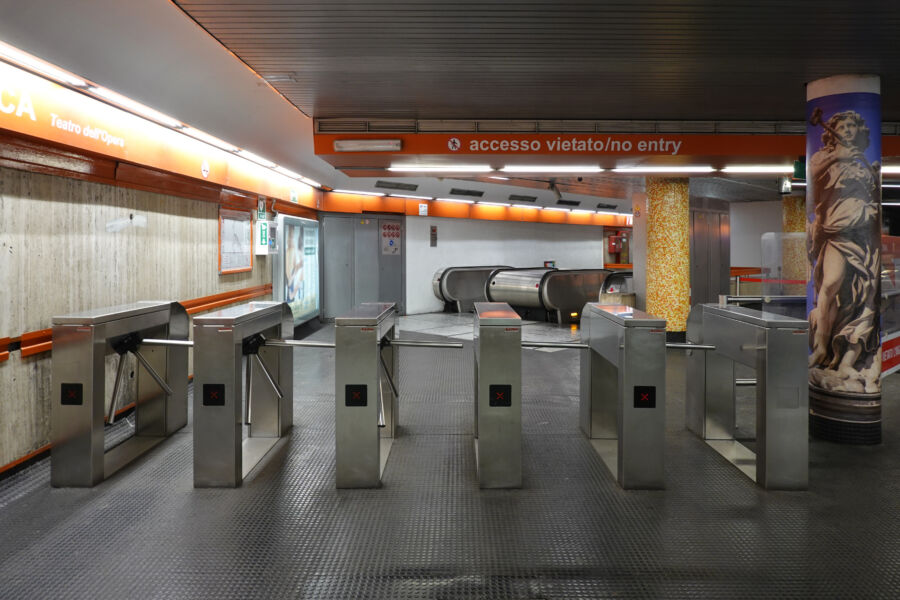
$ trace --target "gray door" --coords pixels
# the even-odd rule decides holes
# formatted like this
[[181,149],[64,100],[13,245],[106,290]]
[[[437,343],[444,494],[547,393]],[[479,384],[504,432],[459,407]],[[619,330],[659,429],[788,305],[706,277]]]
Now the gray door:
[[705,210],[690,210],[690,250],[691,304],[717,302],[719,294],[728,294],[730,267],[730,226],[728,213]]
[[332,319],[337,315],[344,314],[353,306],[354,256],[354,225],[352,220],[345,218],[333,218],[325,216],[321,219],[322,233],[322,252],[323,262],[322,277],[323,283],[322,314],[324,319]]
[[346,312],[355,305],[365,302],[396,302],[400,313],[404,313],[405,273],[405,230],[403,217],[397,216],[363,215],[337,215],[330,214],[321,216],[323,269],[322,277],[323,301],[323,318],[330,320]]

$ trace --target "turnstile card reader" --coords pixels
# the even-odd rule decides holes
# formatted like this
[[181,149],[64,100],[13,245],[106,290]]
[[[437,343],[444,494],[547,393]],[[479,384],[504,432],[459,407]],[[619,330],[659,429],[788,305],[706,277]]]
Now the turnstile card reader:
[[666,342],[666,321],[628,306],[587,303],[582,311],[581,338],[590,348],[583,351],[581,366],[580,427],[623,489],[660,489],[664,487],[664,452]]
[[[686,426],[763,488],[784,490],[807,489],[808,482],[808,321],[736,306],[700,304],[691,309],[687,325],[688,342],[714,346],[716,350],[690,351],[688,359],[686,413]],[[756,454],[735,440],[735,362],[756,368]]]
[[[288,304],[277,302],[252,302],[194,317],[194,392],[193,399],[194,487],[236,487],[290,429],[293,421],[293,348],[287,345],[265,346],[265,339],[290,339],[293,334],[293,316]],[[248,437],[242,440],[244,423],[249,424]]]
[[379,488],[393,439],[397,434],[399,399],[394,381],[398,370],[394,347],[389,343],[396,336],[396,309],[394,303],[362,303],[348,313],[335,319],[336,487],[341,488]]
[[[189,332],[189,318],[184,308],[178,303],[166,301],[143,301],[52,318],[53,349],[52,356],[52,419],[51,484],[55,487],[88,487],[97,484],[185,425],[187,421],[188,347],[142,346],[143,338],[187,340]],[[108,414],[113,420],[126,380],[127,353],[137,358],[135,406],[135,436],[104,453],[104,417]],[[105,401],[105,356],[119,353],[119,363],[108,412]]]
[[475,307],[474,333],[475,367],[475,446],[478,481],[481,488],[517,488],[522,486],[521,337],[521,318],[506,302],[476,302]]

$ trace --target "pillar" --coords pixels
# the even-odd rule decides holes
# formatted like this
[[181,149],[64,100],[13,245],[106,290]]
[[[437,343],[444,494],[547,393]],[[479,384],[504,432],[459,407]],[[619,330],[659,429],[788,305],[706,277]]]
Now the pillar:
[[646,292],[646,313],[666,319],[668,336],[675,339],[682,338],[686,329],[686,320],[690,310],[689,203],[689,180],[681,178],[646,178],[647,213]]
[[807,197],[806,204],[810,277],[807,293],[807,306],[810,329],[809,347],[810,431],[816,437],[845,443],[879,443],[881,439],[880,261],[881,233],[881,134],[880,79],[876,76],[842,75],[814,81],[807,85]]
[[[805,196],[788,196],[783,198],[783,217],[782,258],[782,279],[789,281],[808,281],[808,261],[806,249],[806,229]],[[782,289],[784,295],[790,295],[801,296],[805,294],[806,283],[785,283]]]

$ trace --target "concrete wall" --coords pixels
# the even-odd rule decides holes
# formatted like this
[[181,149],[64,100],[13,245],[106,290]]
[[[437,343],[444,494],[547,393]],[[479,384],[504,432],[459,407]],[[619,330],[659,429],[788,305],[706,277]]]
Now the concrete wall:
[[[253,272],[219,276],[217,262],[217,204],[65,178],[0,168],[0,337],[14,337],[26,332],[50,327],[51,316],[142,300],[184,300],[271,282],[271,267],[265,257],[254,257]],[[50,442],[50,352],[23,359],[19,352],[12,352],[10,360],[0,363],[0,466],[8,463]],[[127,226],[118,231],[109,231],[106,226],[118,219],[128,219],[133,215],[139,221],[146,219],[146,227]]]
[[[598,268],[603,266],[603,227],[590,226],[474,220],[408,216],[406,220],[406,305],[408,315],[442,310],[442,303],[433,295],[431,278],[440,267],[455,266],[504,264],[516,267],[543,266],[544,261],[555,260],[558,268]],[[430,228],[433,224],[438,227],[438,242],[436,247],[430,247]]]
[[734,202],[730,204],[730,222],[731,266],[748,267],[756,267],[761,266],[761,237],[764,232],[782,232],[782,201],[770,202]]

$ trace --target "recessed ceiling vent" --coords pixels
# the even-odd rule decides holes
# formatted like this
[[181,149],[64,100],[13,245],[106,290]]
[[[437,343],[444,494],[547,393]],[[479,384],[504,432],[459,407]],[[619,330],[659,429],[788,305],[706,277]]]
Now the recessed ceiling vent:
[[559,199],[557,202],[558,205],[569,206],[578,206],[580,205],[580,201],[573,200]]
[[537,199],[537,197],[533,196],[513,194],[510,194],[508,199],[513,202],[535,202]]
[[377,188],[408,191],[416,191],[420,187],[416,184],[412,184],[400,182],[386,181],[380,180],[376,182],[375,187]]
[[322,121],[316,121],[316,129],[318,133],[357,133],[366,132],[368,124],[366,120],[342,119],[330,119]]
[[611,209],[617,209],[617,205],[613,204],[602,203],[598,203],[597,208],[598,209],[602,210]]
[[484,192],[479,190],[471,190],[456,188],[450,189],[450,195],[455,195],[475,197],[482,197],[484,194]]

